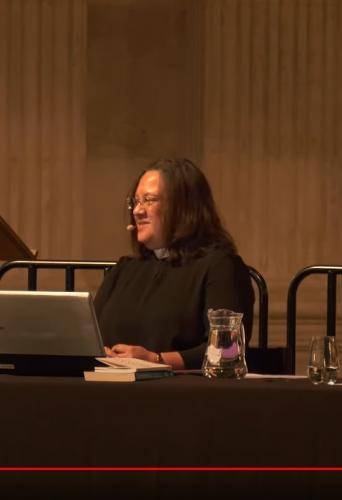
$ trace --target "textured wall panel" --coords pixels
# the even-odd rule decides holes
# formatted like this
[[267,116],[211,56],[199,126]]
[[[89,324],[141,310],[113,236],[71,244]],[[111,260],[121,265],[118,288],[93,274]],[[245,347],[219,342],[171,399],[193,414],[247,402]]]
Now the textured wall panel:
[[[289,280],[299,268],[314,264],[341,264],[342,206],[342,129],[341,83],[342,3],[338,0],[208,0],[203,2],[203,137],[203,167],[211,180],[220,208],[231,231],[236,238],[242,255],[265,275],[271,290],[271,319],[281,318],[283,333],[286,302],[286,293]],[[321,281],[313,278],[303,289],[305,304],[300,310],[305,316],[319,318],[323,315]]]
[[0,207],[1,213],[30,247],[38,249],[40,258],[82,257],[83,233],[83,179],[86,156],[85,151],[86,128],[85,123],[85,85],[86,5],[83,0],[1,0],[0,5],[0,137],[1,185]]

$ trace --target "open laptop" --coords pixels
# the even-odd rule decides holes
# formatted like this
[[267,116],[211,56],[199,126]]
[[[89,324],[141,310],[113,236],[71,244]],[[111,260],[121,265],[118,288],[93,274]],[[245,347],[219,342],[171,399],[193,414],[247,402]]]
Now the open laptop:
[[22,374],[63,375],[83,375],[83,371],[91,369],[96,365],[95,357],[105,356],[104,348],[94,309],[92,298],[89,292],[6,291],[0,291],[0,371],[8,373]]

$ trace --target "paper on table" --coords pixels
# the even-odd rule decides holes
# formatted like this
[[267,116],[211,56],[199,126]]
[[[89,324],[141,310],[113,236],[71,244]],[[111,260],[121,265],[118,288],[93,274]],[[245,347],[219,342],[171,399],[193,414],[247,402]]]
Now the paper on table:
[[269,374],[249,373],[247,374],[246,374],[245,378],[256,379],[305,379],[308,377],[305,375],[299,375]]
[[169,365],[149,362],[145,360],[141,360],[136,358],[126,358],[115,356],[117,357],[105,357],[107,358],[100,357],[96,359],[104,364],[109,366],[113,368],[120,368],[118,367],[127,368],[131,368],[140,371],[155,371],[170,370],[173,368]]

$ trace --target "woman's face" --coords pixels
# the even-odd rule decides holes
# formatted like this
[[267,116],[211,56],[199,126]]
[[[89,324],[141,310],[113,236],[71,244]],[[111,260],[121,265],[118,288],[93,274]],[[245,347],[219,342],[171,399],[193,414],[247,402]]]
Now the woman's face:
[[156,170],[147,171],[141,178],[135,193],[135,206],[133,213],[137,230],[137,240],[151,250],[160,248],[164,248],[166,244],[165,240],[163,222],[163,212],[162,207],[165,206],[165,188],[164,181],[160,172]]

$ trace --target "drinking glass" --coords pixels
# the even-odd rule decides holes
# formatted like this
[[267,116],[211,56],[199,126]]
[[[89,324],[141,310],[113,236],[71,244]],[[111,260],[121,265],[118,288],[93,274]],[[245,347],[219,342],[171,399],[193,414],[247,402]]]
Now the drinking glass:
[[314,336],[311,341],[309,353],[308,370],[308,377],[313,384],[317,385],[321,383],[325,383],[331,385],[335,384],[337,380],[337,376],[339,368],[339,363],[338,352],[335,337],[331,336],[323,336],[325,337]]

